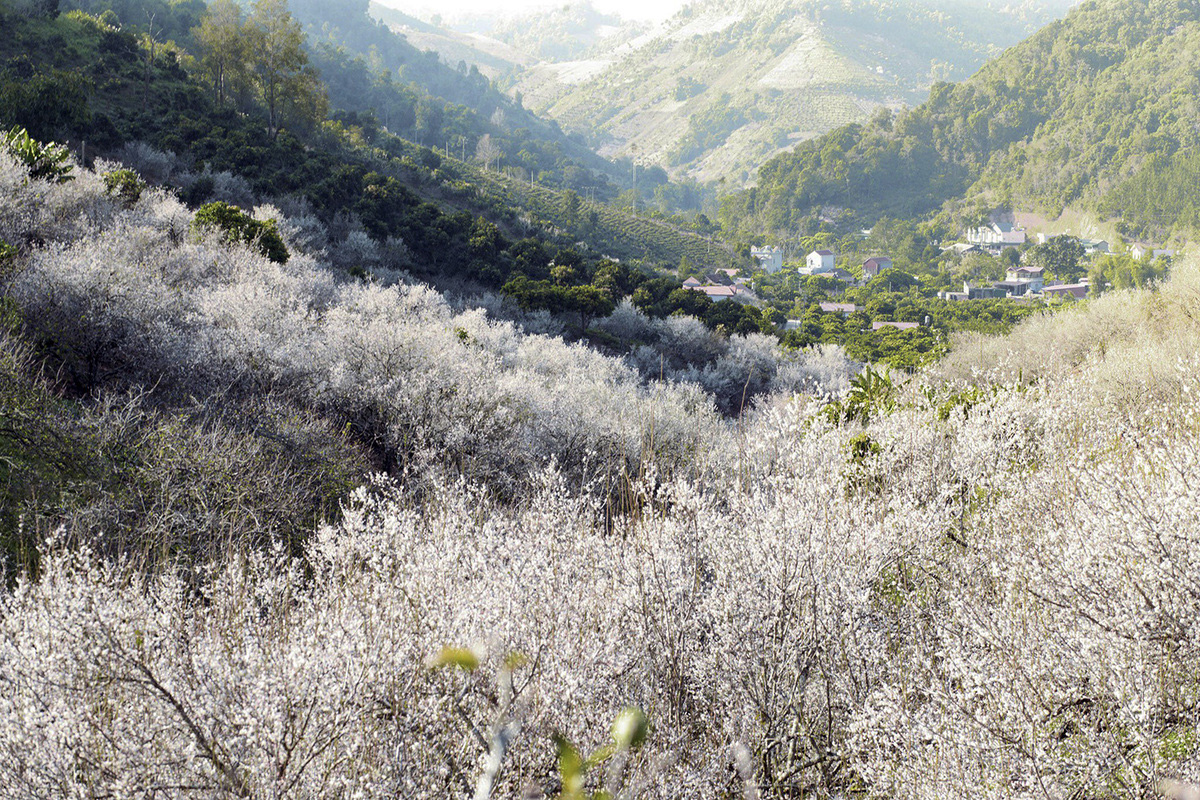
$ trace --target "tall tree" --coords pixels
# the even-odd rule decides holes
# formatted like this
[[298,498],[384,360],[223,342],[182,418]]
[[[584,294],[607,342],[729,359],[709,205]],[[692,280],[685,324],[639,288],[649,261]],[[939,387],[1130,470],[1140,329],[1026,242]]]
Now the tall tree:
[[268,135],[276,137],[285,121],[301,124],[312,124],[324,117],[328,109],[328,102],[317,72],[309,64],[303,48],[304,35],[300,26],[288,12],[286,0],[256,0],[246,27],[246,40],[251,60],[251,76],[268,117]]
[[211,83],[218,103],[222,105],[234,84],[243,84],[246,73],[247,50],[241,8],[231,0],[213,0],[194,33],[201,50],[200,65],[205,75]]
[[484,164],[485,170],[488,170],[492,161],[498,161],[502,154],[501,148],[493,140],[490,134],[484,134],[478,141],[476,152],[476,158]]

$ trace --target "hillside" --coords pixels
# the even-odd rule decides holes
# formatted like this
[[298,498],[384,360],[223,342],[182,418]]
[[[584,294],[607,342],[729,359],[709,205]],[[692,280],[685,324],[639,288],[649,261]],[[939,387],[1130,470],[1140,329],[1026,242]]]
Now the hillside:
[[303,221],[302,229],[318,223],[314,240],[343,278],[394,280],[399,270],[468,296],[505,292],[493,305],[504,315],[532,314],[538,326],[581,337],[594,317],[606,315],[626,296],[637,292],[642,310],[656,318],[684,310],[710,327],[738,333],[774,332],[774,325],[754,306],[714,303],[706,297],[682,290],[678,279],[659,270],[683,262],[730,264],[729,249],[677,224],[638,216],[499,173],[480,165],[451,158],[379,130],[370,117],[319,121],[308,113],[283,117],[272,133],[262,99],[248,83],[238,98],[219,99],[180,63],[196,65],[177,44],[157,44],[153,61],[134,32],[75,11],[55,18],[11,13],[0,3],[0,16],[11,36],[0,41],[0,58],[10,66],[0,74],[0,129],[25,125],[41,140],[66,139],[92,159],[101,154],[142,171],[153,184],[172,188],[192,208],[214,201],[233,203],[246,209],[284,207]]
[[[615,195],[626,171],[598,156],[577,137],[568,137],[557,125],[535,115],[496,88],[480,70],[450,56],[421,49],[370,15],[368,1],[293,0],[288,7],[304,26],[317,63],[329,85],[333,105],[352,111],[374,110],[382,117],[390,106],[396,110],[386,116],[388,128],[426,146],[446,148],[452,143],[475,151],[484,135],[499,148],[498,156],[505,166],[546,175],[557,185],[578,190],[592,187],[606,197]],[[405,88],[416,91],[418,102],[390,99]],[[576,177],[564,182],[561,176],[570,169]],[[418,103],[426,100],[424,114]]]
[[615,48],[645,33],[650,27],[647,23],[625,20],[619,14],[602,12],[585,0],[556,6],[510,14],[499,12],[481,15],[469,15],[452,23],[452,29],[498,40],[537,60],[552,63],[570,61],[586,57],[593,51],[601,52]]
[[[1121,293],[1069,314],[1026,321],[1013,340],[966,341],[954,354],[954,376],[856,376],[828,350],[783,355],[761,336],[719,338],[681,315],[656,322],[683,380],[649,378],[624,362],[448,304],[425,286],[345,280],[312,243],[313,222],[272,210],[291,256],[284,264],[196,225],[201,216],[167,193],[50,154],[0,149],[0,240],[0,311],[0,753],[0,783],[11,796],[397,797],[635,796],[639,798],[865,796],[920,800],[936,797],[1190,797],[1200,779],[1196,693],[1200,683],[1200,497],[1198,270],[1185,264],[1158,292]],[[777,370],[769,387],[738,421],[722,420],[701,380],[742,389],[766,366]],[[653,325],[626,310],[609,321],[644,336]]]
[[501,40],[477,33],[461,32],[451,28],[424,21],[387,6],[372,2],[367,10],[371,17],[385,24],[392,32],[401,36],[414,47],[422,51],[435,51],[444,63],[453,65],[462,62],[475,67],[489,79],[495,79],[505,75],[517,68],[534,63],[535,58]]
[[1053,17],[1054,11],[1040,6],[998,8],[967,3],[871,2],[848,0],[830,5],[800,0],[709,0],[690,5],[657,29],[607,50],[593,50],[586,59],[539,64],[520,73],[515,84],[526,105],[559,121],[567,130],[584,132],[606,156],[635,155],[640,161],[668,166],[673,174],[707,180],[726,178],[738,185],[751,179],[758,166],[783,149],[851,122],[864,121],[878,108],[898,108],[924,100],[933,81],[967,77],[998,51],[1024,38]]
[[729,228],[788,231],[825,208],[850,208],[868,222],[881,216],[914,217],[945,209],[952,225],[968,224],[992,207],[1005,207],[1056,215],[1067,205],[1121,218],[1123,233],[1161,238],[1200,225],[1200,197],[1194,177],[1200,169],[1195,153],[1200,114],[1193,99],[1200,56],[1200,11],[1194,3],[1169,0],[1099,0],[1086,3],[989,63],[975,75],[959,84],[938,84],[927,102],[907,112],[881,115],[866,124],[848,126],[776,158],[760,170],[757,192],[728,200],[724,220]]
[[[571,175],[568,152],[544,180],[442,150],[440,136],[484,129],[475,100],[496,100],[485,78],[427,57],[374,70],[370,42],[409,58],[408,44],[358,16],[310,41],[281,2],[118,0],[97,16],[27,0],[0,0],[0,798],[15,798],[734,800],[942,800],[1196,800],[1200,780],[1200,260],[1175,259],[1168,275],[1123,253],[1083,264],[1077,240],[961,257],[939,249],[946,221],[882,220],[866,232],[825,199],[864,200],[860,214],[970,207],[1001,166],[1091,88],[1121,74],[1126,50],[1156,68],[1123,75],[1143,89],[1179,78],[1185,90],[1158,103],[1134,96],[1129,154],[1167,203],[1197,191],[1154,162],[1192,164],[1182,129],[1190,79],[1142,48],[1180,58],[1198,9],[1161,2],[1089,5],[964,84],[939,85],[916,111],[843,128],[764,169],[758,189],[726,195],[721,220],[733,231],[779,213],[782,224],[821,227],[799,249],[834,249],[847,267],[884,252],[896,261],[859,287],[788,264],[753,281],[764,307],[712,301],[648,262],[696,275],[735,255],[712,241],[709,221],[635,215],[548,184]],[[1091,274],[1090,297],[1059,306],[1006,299],[944,301],[937,289],[1002,274],[1022,258],[1059,276]],[[1066,172],[1097,158],[1086,140],[1062,145]],[[901,353],[894,371],[853,361]],[[530,137],[530,147],[554,160],[554,140]],[[873,329],[881,316],[917,327]]]

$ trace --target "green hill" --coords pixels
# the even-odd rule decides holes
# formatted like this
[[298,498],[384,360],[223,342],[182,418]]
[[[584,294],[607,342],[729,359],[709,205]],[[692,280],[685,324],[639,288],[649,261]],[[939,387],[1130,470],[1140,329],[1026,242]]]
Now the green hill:
[[1000,206],[1056,214],[1068,205],[1122,218],[1124,233],[1163,237],[1200,224],[1200,194],[1195,187],[1200,161],[1195,154],[1200,118],[1194,99],[1200,70],[1200,7],[1196,3],[1153,0],[1109,0],[1085,3],[993,61],[965,82],[935,86],[927,102],[907,113],[879,114],[868,123],[848,126],[772,160],[760,171],[757,191],[727,200],[724,221],[733,228],[791,230],[826,207],[849,207],[868,220],[882,216],[920,216],[945,208],[954,222],[968,222],[984,209]]

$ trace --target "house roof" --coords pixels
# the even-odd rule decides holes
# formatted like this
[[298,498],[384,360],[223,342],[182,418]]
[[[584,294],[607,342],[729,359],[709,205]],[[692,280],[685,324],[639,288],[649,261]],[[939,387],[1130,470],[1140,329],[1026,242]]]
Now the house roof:
[[821,250],[816,250],[809,254],[814,254],[822,256],[830,256],[834,255],[833,251],[826,249],[819,249]]
[[696,288],[701,291],[711,298],[725,298],[734,297],[737,293],[737,289],[732,286],[708,285]]
[[1076,298],[1081,298],[1086,297],[1089,285],[1086,283],[1079,283],[1077,284],[1065,284],[1054,286],[1043,287],[1042,294],[1058,296],[1065,295],[1070,295]]
[[914,329],[920,327],[919,323],[915,322],[881,321],[874,321],[872,324],[872,330],[877,331],[885,327],[891,327],[904,330]]
[[682,285],[687,288],[693,288],[701,286],[701,282],[693,276],[688,278],[684,281]]
[[823,302],[818,304],[822,312],[829,313],[852,313],[857,310],[857,306],[852,303],[843,303]]
[[864,266],[869,265],[877,265],[881,266],[884,264],[891,264],[892,260],[888,257],[884,256],[870,257],[864,262]]

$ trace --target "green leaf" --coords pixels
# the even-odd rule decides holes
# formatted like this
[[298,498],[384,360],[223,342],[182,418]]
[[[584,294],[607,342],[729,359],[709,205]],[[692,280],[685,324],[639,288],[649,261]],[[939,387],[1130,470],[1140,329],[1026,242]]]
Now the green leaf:
[[448,666],[453,666],[461,668],[467,671],[473,671],[478,668],[480,661],[477,655],[471,649],[447,646],[427,662],[427,666],[432,669]]
[[639,709],[635,707],[626,707],[615,718],[612,728],[612,738],[616,747],[622,750],[635,749],[641,746],[647,736],[648,723],[645,714]]
[[577,749],[564,737],[556,734],[554,738],[557,748],[560,775],[562,783],[562,797],[566,800],[583,800],[583,784],[586,767],[585,763]]

